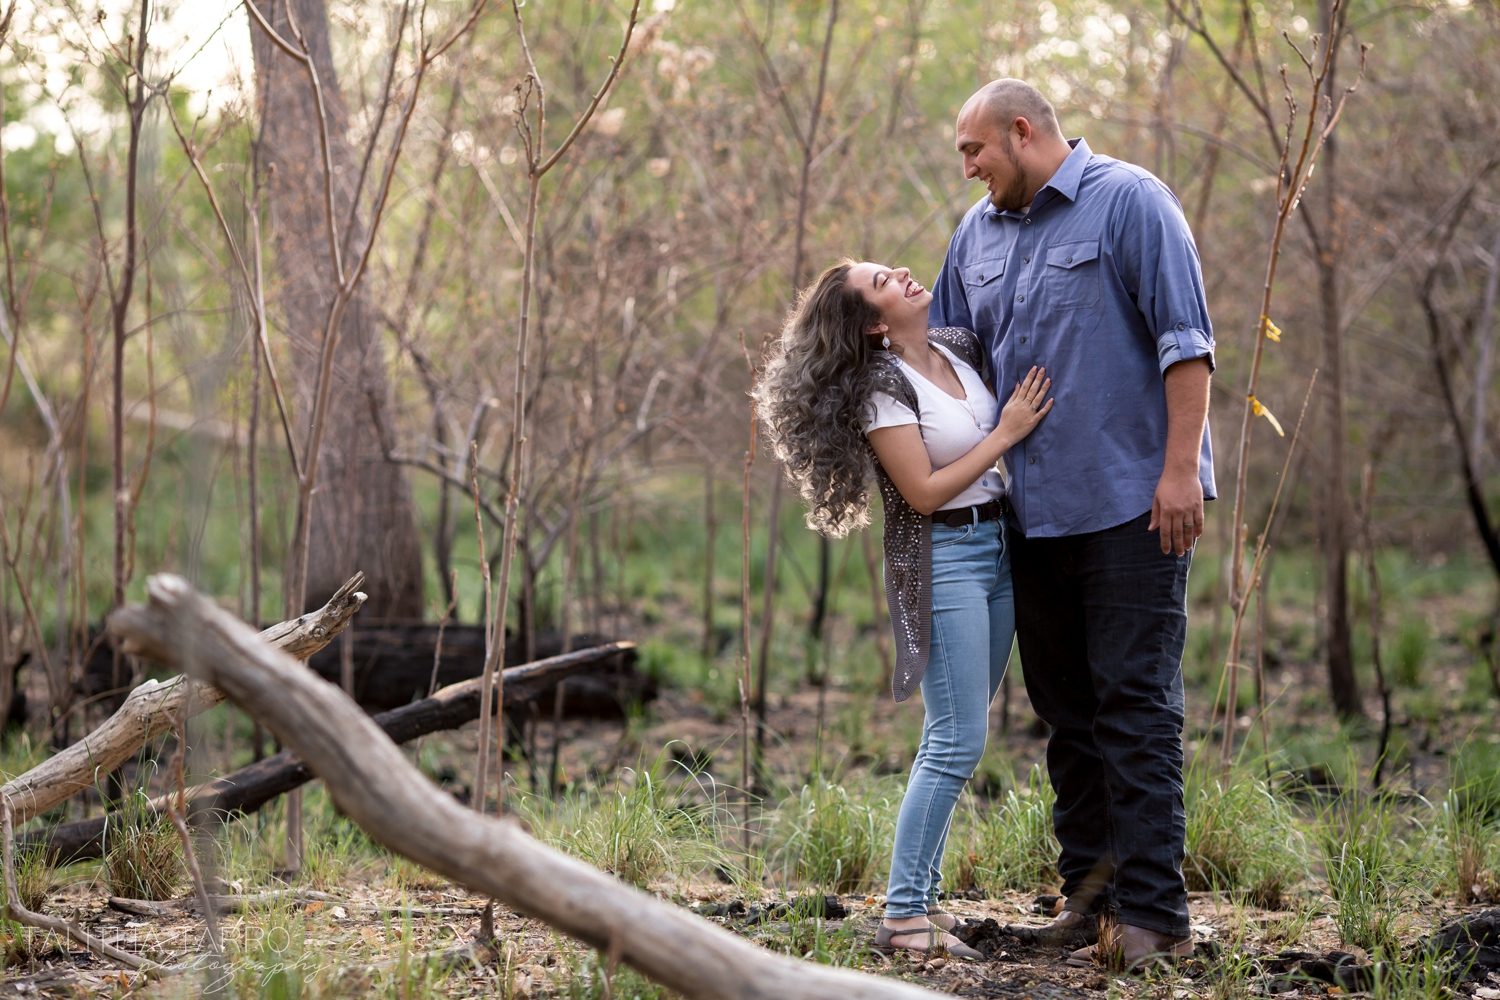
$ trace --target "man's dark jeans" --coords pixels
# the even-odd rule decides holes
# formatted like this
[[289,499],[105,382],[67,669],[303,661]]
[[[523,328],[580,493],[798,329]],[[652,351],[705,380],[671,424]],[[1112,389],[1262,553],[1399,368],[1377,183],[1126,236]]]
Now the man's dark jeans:
[[1047,750],[1049,776],[1058,796],[1053,816],[1061,851],[1059,870],[1069,908],[1090,914],[1113,900],[1121,922],[1166,934],[1187,936],[1189,923],[1182,869],[1185,832],[1181,733],[1185,716],[1181,666],[1186,627],[1186,585],[1192,553],[1179,557],[1161,553],[1158,531],[1148,531],[1149,513],[1117,527],[1077,536],[1029,539],[1013,531],[1012,566],[1019,648],[1028,695],[1037,714],[1053,728]]

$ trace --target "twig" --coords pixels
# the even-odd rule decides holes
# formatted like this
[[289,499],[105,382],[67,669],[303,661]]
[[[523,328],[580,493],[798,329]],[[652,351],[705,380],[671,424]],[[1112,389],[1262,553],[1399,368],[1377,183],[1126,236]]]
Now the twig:
[[3,817],[3,859],[7,917],[22,925],[51,931],[65,936],[79,943],[92,952],[134,970],[155,970],[161,968],[157,964],[120,950],[91,935],[71,922],[31,911],[22,905],[16,886],[14,859],[14,840],[12,803],[8,795],[0,794],[0,813]]
[[[1318,370],[1314,369],[1310,380],[1267,516],[1265,526],[1258,539],[1247,586],[1253,588],[1259,586],[1265,559],[1270,550],[1271,541],[1270,530],[1286,483],[1288,470],[1299,439],[1305,416],[1318,376]],[[1233,727],[1237,708],[1235,701],[1237,690],[1238,657],[1243,620],[1249,602],[1242,600],[1234,609],[1231,630],[1230,652],[1215,700],[1223,693],[1227,682],[1229,694],[1225,709],[1226,713],[1223,747],[1223,764],[1227,768],[1232,760]]]
[[[481,704],[474,790],[472,797],[474,810],[484,812],[488,781],[489,746],[492,736],[492,702],[494,698],[494,678],[501,658],[491,655],[496,642],[494,609],[491,602],[492,578],[480,509],[480,495],[478,481],[478,469],[479,465],[477,443],[470,440],[471,458],[470,465],[480,567],[484,588],[485,658],[482,671],[481,688]],[[498,776],[501,788],[497,802],[497,810],[503,798],[504,770]],[[504,638],[503,634],[498,639],[503,651]],[[503,749],[504,739],[503,728],[500,741]]]
[[[1278,172],[1277,211],[1264,280],[1240,430],[1234,504],[1230,527],[1231,567],[1229,602],[1236,614],[1224,670],[1228,684],[1228,713],[1222,747],[1222,763],[1228,768],[1233,756],[1233,717],[1238,688],[1239,628],[1255,577],[1247,584],[1244,565],[1245,523],[1250,445],[1254,418],[1265,415],[1279,428],[1257,397],[1262,360],[1267,340],[1279,340],[1280,332],[1271,321],[1272,297],[1287,223],[1299,205],[1319,155],[1337,123],[1349,96],[1356,90],[1363,75],[1365,48],[1361,47],[1360,74],[1326,115],[1324,126],[1319,130],[1316,103],[1331,70],[1337,37],[1326,38],[1319,65],[1307,64],[1314,109],[1307,114],[1295,160],[1291,159],[1293,130],[1296,120],[1297,104],[1283,66],[1281,74],[1289,112],[1285,142],[1278,140],[1280,167]],[[1343,0],[1333,0],[1333,24]],[[1242,79],[1220,55],[1221,61],[1240,83]],[[1179,11],[1185,22],[1194,23]]]
[[212,960],[216,966],[223,960],[223,945],[215,908],[209,896],[197,858],[192,836],[185,821],[186,800],[185,795],[184,764],[187,742],[182,712],[174,723],[177,745],[171,764],[172,779],[176,788],[176,803],[170,793],[166,796],[166,811],[182,843],[184,858],[206,926]]

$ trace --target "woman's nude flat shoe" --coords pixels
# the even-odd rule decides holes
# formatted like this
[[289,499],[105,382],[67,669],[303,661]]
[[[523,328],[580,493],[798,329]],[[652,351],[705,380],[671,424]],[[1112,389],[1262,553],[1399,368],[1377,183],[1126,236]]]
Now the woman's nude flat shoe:
[[928,906],[927,911],[929,920],[936,926],[945,931],[951,931],[959,922],[957,917],[938,906]]
[[[891,928],[882,923],[875,933],[874,944],[875,949],[887,955],[904,950],[931,957],[945,952],[952,957],[972,961],[982,961],[985,957],[980,952],[960,942],[950,946],[944,944],[945,931],[930,923],[926,926],[901,930]],[[921,935],[927,936],[927,946],[919,949],[908,946],[897,946],[891,942],[895,938]]]

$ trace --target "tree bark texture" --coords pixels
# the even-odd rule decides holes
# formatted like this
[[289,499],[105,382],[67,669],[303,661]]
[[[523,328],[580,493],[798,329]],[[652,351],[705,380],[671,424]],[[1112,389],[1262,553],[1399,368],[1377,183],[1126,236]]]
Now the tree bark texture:
[[[375,310],[363,282],[343,315],[316,491],[313,495],[305,608],[320,606],[357,564],[367,575],[367,621],[423,617],[420,537],[410,487],[402,469],[386,461],[371,410],[381,411],[379,426],[392,426],[386,416],[390,395]],[[324,166],[317,109],[307,69],[278,49],[252,19],[251,34],[261,118],[261,160],[272,227],[279,302],[293,358],[296,408],[305,427],[313,409],[322,336],[338,286],[332,260],[324,192]],[[293,43],[298,30],[312,55],[324,94],[335,220],[345,251],[363,244],[362,219],[350,209],[360,165],[347,136],[347,110],[334,70],[325,0],[254,0],[270,25]]]
[[112,614],[109,628],[132,649],[160,650],[200,681],[224,689],[236,704],[270,727],[321,778],[341,809],[376,840],[415,862],[546,923],[688,997],[721,1000],[800,1000],[806,998],[889,1000],[937,996],[908,983],[794,960],[765,950],[697,916],[533,840],[515,822],[474,813],[425,779],[391,740],[347,696],[258,639],[248,627],[197,593],[180,577],[161,575],[148,580],[149,605],[128,607]]
[[[179,718],[201,713],[225,700],[222,692],[179,675],[163,682],[149,680],[135,688],[122,706],[92,733],[4,785],[0,791],[12,804],[15,824],[23,823],[96,783],[135,755],[146,743],[168,731]],[[258,634],[259,641],[297,660],[304,659],[328,643],[345,628],[366,598],[357,589],[362,579],[357,573],[319,611],[273,626]]]
[[[192,815],[212,814],[218,817],[254,812],[267,802],[314,779],[311,770],[294,752],[287,750],[186,791]],[[405,743],[429,733],[458,728],[478,718],[480,710],[480,677],[441,688],[432,696],[372,717],[374,722],[394,743]],[[557,686],[560,681],[631,654],[634,643],[618,642],[565,654],[504,670],[501,676],[507,703],[526,702]],[[44,849],[56,864],[103,858],[107,830],[121,828],[117,813],[30,831],[17,837],[20,851]],[[151,810],[165,811],[165,796],[149,801]]]

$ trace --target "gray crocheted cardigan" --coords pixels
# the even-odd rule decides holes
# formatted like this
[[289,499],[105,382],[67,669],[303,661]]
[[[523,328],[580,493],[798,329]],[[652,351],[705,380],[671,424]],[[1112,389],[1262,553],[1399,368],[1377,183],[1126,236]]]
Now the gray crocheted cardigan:
[[[912,509],[876,459],[877,476],[884,503],[884,535],[885,588],[896,648],[896,661],[891,690],[897,703],[906,700],[918,687],[927,667],[931,630],[931,518]],[[963,328],[947,327],[928,330],[928,340],[947,348],[974,368],[988,384],[992,381],[990,359],[975,333]],[[883,360],[877,388],[908,406],[921,420],[917,394],[893,355],[881,355]]]

